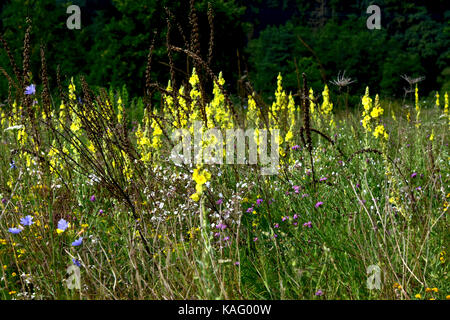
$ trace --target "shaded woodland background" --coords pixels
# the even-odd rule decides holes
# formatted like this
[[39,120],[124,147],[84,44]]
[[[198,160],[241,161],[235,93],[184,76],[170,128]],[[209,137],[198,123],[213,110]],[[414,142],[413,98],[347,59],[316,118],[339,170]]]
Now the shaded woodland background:
[[[400,76],[404,74],[427,77],[420,85],[421,95],[432,95],[435,90],[450,90],[450,9],[446,0],[409,2],[397,0],[361,1],[329,0],[286,0],[282,1],[264,0],[196,0],[195,5],[198,12],[203,56],[207,56],[210,33],[207,14],[209,1],[214,9],[214,56],[212,67],[215,72],[223,71],[230,92],[238,92],[238,79],[246,76],[253,83],[256,90],[268,97],[272,93],[277,74],[281,71],[287,90],[295,90],[297,83],[294,58],[300,71],[307,73],[312,87],[321,90],[324,80],[328,82],[336,77],[340,71],[346,70],[346,74],[358,81],[350,86],[350,94],[359,99],[366,86],[386,96],[402,99],[407,84]],[[152,68],[152,77],[164,84],[169,80],[165,43],[167,28],[165,6],[173,13],[171,41],[183,47],[183,36],[189,41],[191,32],[189,22],[189,1],[150,0],[146,1],[122,0],[88,0],[72,1],[50,0],[31,1],[9,0],[0,3],[1,14],[0,32],[8,42],[20,64],[27,16],[33,20],[32,43],[32,63],[34,76],[39,74],[39,45],[45,44],[51,82],[55,81],[58,64],[66,80],[84,73],[90,85],[119,88],[125,85],[132,96],[142,96],[147,54],[153,36],[156,32],[155,62]],[[66,8],[71,4],[79,5],[82,13],[82,30],[69,30],[66,26],[67,15]],[[381,30],[367,30],[367,8],[371,3],[381,7]],[[185,57],[174,57],[180,73],[187,72]],[[0,65],[10,72],[7,56],[3,49],[0,54]],[[0,95],[7,97],[7,81],[3,77],[0,81]],[[39,84],[39,79],[33,81]]]

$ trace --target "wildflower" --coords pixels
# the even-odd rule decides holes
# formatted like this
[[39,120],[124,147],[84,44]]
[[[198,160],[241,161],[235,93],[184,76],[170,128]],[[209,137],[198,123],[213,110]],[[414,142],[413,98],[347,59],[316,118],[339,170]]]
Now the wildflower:
[[92,202],[96,201],[96,199],[95,195],[93,195],[90,197],[90,201]]
[[74,265],[78,267],[81,267],[81,262],[80,261],[76,259],[72,259]]
[[72,241],[72,246],[80,246],[82,243],[83,237],[79,237],[79,239],[78,239],[73,242]]
[[8,229],[10,233],[14,234],[18,234],[18,233],[22,232],[22,229],[20,228],[10,228]]
[[450,295],[447,295],[446,298],[446,300],[450,300]]
[[307,222],[302,225],[309,228],[312,228],[312,222],[310,221]]
[[259,198],[256,200],[256,204],[259,205],[263,202],[263,199]]
[[58,223],[57,229],[57,233],[59,234],[64,232],[69,226],[69,223],[64,219],[60,219]]
[[200,197],[198,193],[195,193],[189,197],[196,202],[198,202]]
[[9,295],[13,295],[17,293],[16,291],[11,291],[10,290]]
[[225,236],[227,237],[224,237],[223,241],[227,241],[231,238],[229,236]]
[[2,204],[4,204],[8,201],[4,198],[1,199]]
[[36,90],[36,86],[34,84],[30,84],[32,85],[26,87],[25,94],[27,95],[31,95],[35,94]]
[[303,193],[302,198],[308,197],[310,195],[308,194],[304,194]]
[[228,227],[224,224],[222,223],[218,223],[220,224],[216,225],[216,229],[219,229],[223,231],[223,230],[227,228]]
[[104,212],[101,208],[99,211],[99,214],[103,214]]
[[415,298],[420,299],[422,298],[421,294],[417,294],[416,293]]
[[223,200],[221,199],[217,200],[216,203],[217,205],[221,205],[223,202]]
[[327,177],[322,177],[322,179],[321,177],[319,181],[322,182],[327,180]]
[[294,214],[293,217],[294,220],[298,218],[298,214]]
[[432,291],[436,293],[439,291],[438,288],[432,288]]
[[240,264],[239,260],[238,262],[237,260],[235,263],[236,266],[239,266]]
[[417,176],[417,172],[416,174],[415,172],[411,174],[411,178],[415,178]]
[[322,203],[324,202],[320,201],[315,204],[315,208],[318,208],[324,204]]
[[277,222],[274,226],[274,228],[279,228],[279,224]]
[[10,164],[10,169],[12,169],[12,170],[17,168],[17,167],[14,160],[12,160]]
[[254,237],[253,241],[255,242],[259,239],[257,237]]
[[425,290],[427,293],[432,291],[432,289],[430,288],[426,288],[426,290]]
[[402,287],[399,283],[395,282],[393,286],[394,289],[400,289],[398,290],[402,289]]
[[295,145],[290,148],[293,150],[300,150],[300,146],[299,145]]
[[25,216],[27,217],[21,219],[20,222],[22,225],[26,226],[30,226],[35,223],[31,220],[33,220],[33,217],[29,215]]
[[282,220],[283,222],[289,219],[289,216],[286,216],[282,217]]
[[300,189],[300,187],[296,185],[293,186],[294,192],[298,194]]
[[253,207],[249,207],[246,212],[249,213],[253,212],[254,208]]
[[323,291],[320,289],[314,294],[317,296],[322,296],[323,295]]

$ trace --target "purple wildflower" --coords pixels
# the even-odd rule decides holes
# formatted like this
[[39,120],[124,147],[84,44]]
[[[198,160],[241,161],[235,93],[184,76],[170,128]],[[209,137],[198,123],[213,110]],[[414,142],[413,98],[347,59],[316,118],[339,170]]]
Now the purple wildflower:
[[59,233],[63,232],[68,228],[69,224],[65,219],[61,219],[58,221],[57,230],[58,232],[59,230]]
[[33,220],[33,217],[29,215],[25,216],[27,217],[21,218],[20,223],[24,226],[30,226],[35,223],[31,220]]
[[256,204],[259,206],[263,201],[263,199],[259,198],[256,200]]
[[80,261],[76,259],[72,259],[74,265],[78,267],[81,267],[81,262]]
[[218,199],[216,202],[217,205],[221,205],[223,202],[223,200],[222,199]]
[[323,291],[320,289],[314,294],[317,296],[322,296],[323,295]]
[[415,178],[417,175],[417,173],[415,172],[411,174],[411,178]]
[[322,179],[321,177],[319,181],[322,182],[327,180],[327,177],[322,177]]
[[17,228],[9,228],[8,231],[13,234],[17,234],[23,231],[21,230],[23,229]]
[[310,221],[307,222],[302,225],[309,228],[312,228],[312,222]]
[[315,204],[315,208],[318,208],[324,204],[322,203],[324,202],[320,201]]
[[30,84],[32,85],[26,87],[25,94],[27,95],[31,95],[35,94],[36,90],[36,86],[34,84]]
[[223,230],[227,228],[228,227],[224,224],[222,223],[218,223],[220,224],[216,225],[216,229],[219,229],[223,231]]
[[279,224],[277,222],[274,226],[274,228],[279,228]]
[[96,199],[95,195],[93,195],[90,197],[90,201],[92,202],[96,201]]
[[78,239],[73,242],[72,241],[72,246],[79,246],[81,245],[83,241],[83,237],[79,237],[79,239]]
[[298,194],[300,189],[300,187],[296,185],[293,186],[294,192]]

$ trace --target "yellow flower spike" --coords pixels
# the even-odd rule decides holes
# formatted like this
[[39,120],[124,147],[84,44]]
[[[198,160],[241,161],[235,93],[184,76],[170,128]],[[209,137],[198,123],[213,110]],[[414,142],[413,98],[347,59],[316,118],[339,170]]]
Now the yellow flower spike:
[[195,193],[189,197],[193,200],[193,201],[198,202],[200,198],[199,194],[198,193]]
[[416,293],[415,298],[420,299],[422,298],[421,294],[417,294]]
[[449,115],[449,103],[448,94],[449,93],[445,92],[444,99],[444,113],[445,115]]
[[324,90],[322,93],[323,98],[323,102],[321,108],[321,110],[322,114],[327,115],[331,113],[333,108],[333,104],[330,100],[329,87],[325,84]]
[[419,99],[418,86],[416,83],[415,92],[415,101],[416,119],[416,128],[418,128],[420,127],[419,118],[421,112],[420,110]]

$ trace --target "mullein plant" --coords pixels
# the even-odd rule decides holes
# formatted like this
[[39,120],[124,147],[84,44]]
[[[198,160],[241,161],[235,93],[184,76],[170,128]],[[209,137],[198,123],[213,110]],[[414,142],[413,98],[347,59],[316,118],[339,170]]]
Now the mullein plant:
[[325,83],[325,85],[324,89],[322,93],[323,101],[320,110],[322,116],[327,125],[332,128],[335,127],[335,124],[332,111],[333,109],[333,104],[330,98],[330,92],[328,87]]
[[419,92],[417,83],[416,82],[415,91],[415,105],[416,117],[415,124],[416,128],[419,128],[420,126],[420,122],[419,117],[421,112],[420,108],[419,99]]
[[449,105],[449,101],[448,94],[449,93],[445,92],[444,101],[444,114],[448,119],[448,123],[450,127],[450,118]]
[[275,99],[270,108],[268,116],[269,122],[269,128],[271,135],[274,129],[280,130],[280,135],[278,136],[280,163],[283,164],[287,155],[285,150],[289,150],[290,144],[292,144],[294,139],[293,131],[296,123],[297,109],[292,94],[287,95],[283,88],[282,83],[283,79],[280,72],[277,78],[277,88],[275,92]]
[[365,94],[362,99],[363,110],[362,119],[361,123],[366,132],[366,148],[368,145],[368,133],[371,132],[375,138],[379,139],[382,141],[388,139],[388,134],[385,129],[384,125],[380,121],[380,116],[383,115],[384,111],[380,104],[378,94],[376,95],[375,100],[375,105],[373,105],[373,101],[369,94],[369,89],[367,86],[366,89]]

